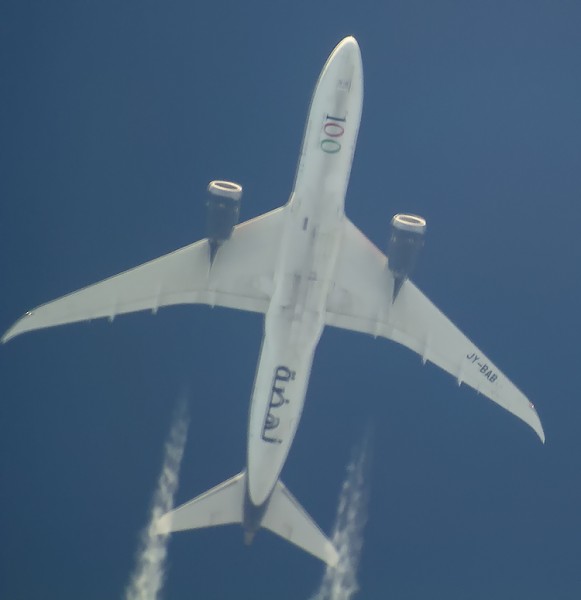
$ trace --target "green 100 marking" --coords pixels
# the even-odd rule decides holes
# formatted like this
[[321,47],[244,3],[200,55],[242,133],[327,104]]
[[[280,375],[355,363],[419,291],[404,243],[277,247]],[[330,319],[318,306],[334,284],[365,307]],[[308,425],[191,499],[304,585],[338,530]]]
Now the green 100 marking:
[[339,152],[341,148],[341,144],[337,139],[342,137],[344,133],[344,127],[340,124],[346,122],[346,118],[335,117],[327,114],[325,120],[323,127],[323,133],[325,137],[320,141],[320,146],[323,151],[328,154],[334,154]]

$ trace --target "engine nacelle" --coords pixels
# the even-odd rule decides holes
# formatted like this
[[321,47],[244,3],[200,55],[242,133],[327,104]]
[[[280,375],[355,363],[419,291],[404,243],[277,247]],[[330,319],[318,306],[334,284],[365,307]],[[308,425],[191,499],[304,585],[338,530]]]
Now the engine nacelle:
[[404,281],[409,277],[413,270],[420,252],[424,244],[424,237],[426,230],[426,220],[419,216],[407,214],[396,214],[391,221],[391,231],[388,246],[388,267],[394,277],[393,302],[395,300]]
[[234,182],[214,180],[210,182],[208,186],[208,194],[206,202],[207,214],[206,227],[206,231],[210,246],[211,260],[212,262],[220,245],[230,238],[234,226],[238,223],[242,193],[242,186]]

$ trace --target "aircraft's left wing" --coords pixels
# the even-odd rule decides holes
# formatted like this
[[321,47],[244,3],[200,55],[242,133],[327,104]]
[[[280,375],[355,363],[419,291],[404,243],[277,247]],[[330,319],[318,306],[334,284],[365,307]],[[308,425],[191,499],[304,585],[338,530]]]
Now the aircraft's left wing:
[[279,208],[235,227],[231,237],[219,250],[210,269],[208,240],[202,240],[132,269],[67,295],[29,311],[6,332],[0,341],[5,342],[17,335],[29,331],[69,323],[105,317],[113,319],[116,315],[149,309],[155,312],[160,307],[177,304],[198,303],[265,313],[269,305],[275,266],[282,233],[284,208]]
[[345,218],[342,240],[332,288],[327,301],[326,324],[333,326],[384,337],[406,346],[420,355],[424,361],[430,361],[455,377],[459,383],[465,383],[515,415],[531,426],[544,443],[544,432],[539,418],[532,403],[411,281],[406,280],[392,305],[393,278],[387,267],[387,257],[376,248],[352,222]]

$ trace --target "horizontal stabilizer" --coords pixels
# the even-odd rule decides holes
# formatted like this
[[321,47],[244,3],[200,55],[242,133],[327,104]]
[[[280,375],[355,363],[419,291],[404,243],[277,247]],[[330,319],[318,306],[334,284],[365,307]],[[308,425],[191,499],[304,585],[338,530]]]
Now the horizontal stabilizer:
[[245,472],[242,472],[197,497],[162,516],[157,522],[157,530],[159,534],[166,534],[172,532],[242,522],[245,485]]
[[288,490],[282,482],[278,481],[274,490],[261,526],[266,528],[333,567],[338,563],[338,553],[334,546],[317,525]]

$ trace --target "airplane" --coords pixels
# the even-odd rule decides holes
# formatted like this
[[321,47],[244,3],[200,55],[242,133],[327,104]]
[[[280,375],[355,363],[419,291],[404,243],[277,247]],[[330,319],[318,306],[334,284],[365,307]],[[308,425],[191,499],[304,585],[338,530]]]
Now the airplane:
[[337,549],[282,483],[280,476],[300,420],[315,351],[325,325],[360,332],[393,340],[419,354],[424,364],[429,361],[523,420],[544,440],[542,424],[532,403],[409,279],[423,245],[427,221],[418,215],[397,214],[393,217],[387,251],[384,255],[344,214],[344,204],[360,122],[363,96],[363,75],[360,49],[354,37],[346,37],[336,46],[325,63],[312,96],[293,190],[286,205],[238,225],[242,187],[233,181],[211,181],[207,192],[207,238],[29,311],[2,336],[2,343],[24,332],[63,324],[145,310],[156,311],[168,305],[202,303],[264,314],[264,335],[250,402],[246,467],[242,472],[161,517],[157,523],[159,534],[231,523],[242,524],[246,543],[250,543],[259,528],[266,528],[334,567],[338,561]]

